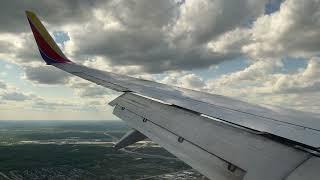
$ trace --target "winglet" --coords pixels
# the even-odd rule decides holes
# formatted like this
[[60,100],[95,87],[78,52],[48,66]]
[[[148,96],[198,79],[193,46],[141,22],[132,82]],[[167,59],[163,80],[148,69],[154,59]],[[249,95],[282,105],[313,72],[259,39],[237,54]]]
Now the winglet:
[[30,11],[26,11],[26,15],[33,33],[35,39],[38,46],[38,48],[43,59],[47,64],[64,63],[72,62],[63,54],[63,53],[43,25],[36,15],[32,12]]

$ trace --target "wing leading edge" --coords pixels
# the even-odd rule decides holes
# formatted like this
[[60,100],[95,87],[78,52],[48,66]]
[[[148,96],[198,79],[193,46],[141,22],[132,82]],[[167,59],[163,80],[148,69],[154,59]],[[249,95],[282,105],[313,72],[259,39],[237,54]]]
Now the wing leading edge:
[[[181,130],[174,128],[175,126],[179,127],[184,125],[176,121],[169,127],[165,126],[171,121],[161,121],[155,118],[149,123],[157,126],[142,126],[137,122],[130,121],[130,118],[137,119],[142,118],[143,123],[147,112],[142,112],[130,106],[130,112],[123,112],[118,110],[130,105],[119,105],[125,101],[116,101],[111,105],[116,106],[114,113],[126,121],[137,130],[163,146],[171,152],[188,163],[195,168],[209,177],[217,177],[209,172],[208,167],[216,167],[215,173],[222,172],[220,168],[225,163],[230,164],[238,169],[237,174],[220,173],[221,177],[226,176],[234,176],[234,179],[239,179],[246,173],[253,168],[252,164],[248,163],[246,159],[241,159],[255,153],[260,154],[255,151],[249,151],[244,148],[250,149],[250,146],[243,146],[235,147],[227,143],[223,148],[230,148],[230,152],[222,149],[217,149],[219,138],[214,141],[209,141],[211,135],[216,136],[222,136],[207,129],[207,134],[204,134],[199,128],[197,132],[190,132],[197,126],[205,128],[204,124],[211,124],[215,121],[220,121],[233,127],[247,131],[269,134],[282,139],[293,145],[302,145],[317,151],[320,146],[320,120],[318,116],[307,113],[290,110],[286,110],[279,108],[254,105],[227,97],[205,93],[158,83],[94,69],[71,62],[61,51],[34,13],[30,12],[26,12],[27,16],[41,55],[46,63],[67,72],[97,84],[117,91],[148,98],[155,102],[160,102],[167,107],[175,108],[170,116],[173,118],[180,113],[186,113],[191,112],[196,116],[193,123],[190,122]],[[284,173],[289,173],[291,168],[295,167],[306,159],[306,154],[300,152],[296,154],[295,150],[282,149],[282,145],[277,150],[270,148],[273,146],[269,144],[265,146],[272,149],[267,153],[282,153],[284,160],[291,164],[289,169],[283,169],[281,176],[274,179],[282,178]],[[190,149],[185,151],[169,140],[162,140],[175,135],[179,138],[183,138],[188,137],[187,142],[191,145],[184,147]],[[196,156],[195,151],[204,154],[206,152],[214,156],[212,161],[209,162],[204,159],[198,160]],[[253,140],[251,145],[253,149],[259,149],[263,141],[257,142]],[[266,159],[266,165],[271,165],[275,164],[274,160],[282,157],[276,156],[270,159]],[[288,154],[293,153],[294,158],[285,159],[286,151]],[[247,179],[253,179],[257,177],[252,172]],[[205,123],[197,119],[206,117]],[[265,169],[265,166],[259,166],[261,171]],[[157,107],[152,111],[157,113]],[[143,99],[137,99],[146,103]],[[263,163],[259,161],[253,164]],[[167,136],[162,136],[167,132]],[[155,131],[148,130],[148,128],[152,129]],[[218,163],[209,165],[213,162]],[[238,136],[232,136],[233,139]],[[193,139],[197,137],[200,139]]]

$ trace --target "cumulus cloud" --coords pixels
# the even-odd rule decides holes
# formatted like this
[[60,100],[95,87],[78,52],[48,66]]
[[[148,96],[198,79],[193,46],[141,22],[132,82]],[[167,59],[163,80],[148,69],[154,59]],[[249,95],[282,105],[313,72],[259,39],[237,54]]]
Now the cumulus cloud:
[[190,0],[179,6],[175,1],[169,0],[160,1],[154,0],[110,1],[92,1],[88,2],[72,1],[68,2],[62,1],[53,2],[49,1],[42,1],[38,4],[28,0],[22,3],[14,0],[6,2],[6,7],[15,7],[16,11],[7,13],[6,16],[2,16],[3,20],[13,19],[9,22],[16,22],[1,29],[0,37],[11,37],[6,39],[0,38],[0,46],[3,47],[3,59],[11,59],[19,64],[23,63],[36,62],[40,59],[24,15],[24,9],[33,9],[43,18],[51,30],[62,30],[70,36],[70,40],[65,43],[65,51],[79,62],[84,62],[89,59],[101,59],[111,66],[134,67],[133,70],[137,72],[143,72],[159,73],[169,70],[188,70],[196,68],[203,68],[244,55],[248,55],[254,59],[261,59],[285,55],[287,51],[291,56],[302,55],[308,55],[317,53],[319,35],[318,31],[319,21],[318,0],[311,0],[307,2],[296,2],[296,0],[288,0],[282,3],[279,10],[269,15],[263,15],[268,0],[250,1],[252,0],[230,1]]
[[190,45],[198,44],[202,44],[207,42],[221,34],[229,31],[234,29],[238,27],[243,27],[251,21],[260,15],[264,12],[265,5],[267,1],[252,1],[248,0],[232,1],[218,0],[214,1],[202,0],[188,0],[181,9],[181,13],[178,19],[173,28],[172,34],[178,42],[182,41],[184,45],[191,43]]
[[238,98],[255,103],[261,104],[268,104],[280,106],[319,113],[320,111],[319,104],[317,105],[319,98],[319,93],[320,86],[319,82],[320,68],[320,58],[311,58],[305,68],[293,73],[284,73],[280,71],[283,67],[281,61],[273,62],[275,61],[258,61],[239,71],[223,75],[216,79],[205,81],[205,86],[201,89],[204,91]]
[[319,92],[320,90],[320,78],[319,80],[320,72],[320,59],[318,58],[312,58],[309,62],[306,68],[300,72],[293,74],[281,74],[269,75],[273,78],[270,81],[273,83],[266,84],[271,87],[270,89],[270,93],[295,93],[304,94],[308,93]]
[[112,91],[108,89],[95,84],[78,78],[79,77],[72,77],[68,82],[67,86],[73,89],[76,95],[79,97],[79,96],[83,98],[100,98],[100,99],[106,96],[107,95],[111,96],[116,93],[114,92],[110,92]]
[[26,66],[25,69],[24,79],[26,79],[36,83],[43,84],[65,84],[70,76],[70,75],[65,72],[50,66],[46,66],[36,67]]
[[[41,64],[40,57],[24,14],[25,9],[34,10],[44,21],[49,30],[65,32],[69,35],[70,40],[64,43],[64,49],[68,55],[80,62],[101,59],[115,70],[132,74],[140,74],[144,72],[159,73],[169,70],[183,70],[197,68],[202,68],[237,57],[234,53],[225,53],[211,51],[207,46],[207,42],[203,41],[204,37],[213,37],[237,27],[242,27],[246,22],[259,16],[263,11],[265,0],[258,1],[242,0],[237,4],[225,1],[187,1],[180,7],[175,1],[169,0],[160,1],[156,0],[108,1],[99,1],[81,2],[77,0],[68,2],[62,1],[51,2],[46,0],[36,3],[29,0],[22,2],[14,0],[5,2],[3,14],[0,19],[6,26],[0,29],[0,52],[0,58],[25,66],[25,78],[37,83],[53,84],[62,83],[68,79],[59,76],[55,79],[50,79],[47,74],[52,74],[52,70],[42,68],[36,69]],[[191,40],[188,44],[180,43],[185,38],[188,42],[191,36]],[[201,11],[202,5],[208,5],[207,9]],[[212,14],[212,8],[221,10]],[[186,23],[193,23],[186,27],[182,25]],[[202,24],[207,24],[201,28],[195,28]],[[192,10],[193,5],[198,9]],[[9,10],[11,6],[15,11]],[[208,32],[203,31],[208,27]]]
[[236,28],[236,29],[226,32],[222,34],[207,44],[208,49],[212,51],[212,52],[226,54],[235,54],[239,56],[242,54],[242,46],[250,42],[249,39],[251,35],[251,31],[246,28]]
[[265,15],[258,18],[254,23],[252,30],[251,42],[248,44],[243,46],[243,52],[248,54],[253,57],[281,57],[285,56],[302,57],[310,57],[319,54],[320,38],[320,34],[319,30],[320,24],[320,0],[314,0],[302,1],[296,0],[288,0],[281,3],[280,10],[270,15]]
[[203,89],[205,85],[205,81],[200,77],[192,73],[188,72],[184,72],[176,73],[178,72],[173,72],[171,73],[167,73],[165,77],[161,80],[159,81],[162,83],[171,85],[176,86],[192,89],[199,90]]
[[274,105],[306,111],[318,113],[320,112],[320,108],[318,102],[320,99],[320,82],[318,77],[320,76],[320,59],[315,57],[309,60],[306,67],[290,73],[285,73],[282,71],[284,67],[281,60],[255,61],[242,70],[224,74],[217,78],[205,80],[190,71],[178,72],[172,72],[168,73],[159,81],[163,83],[186,88],[204,91],[210,93],[223,95],[240,99],[253,103]]
[[214,80],[209,80],[209,85],[213,87],[212,88],[216,87],[218,88],[226,86],[233,86],[244,85],[243,83],[257,82],[261,82],[265,81],[268,76],[273,73],[276,68],[282,65],[281,61],[276,61],[270,60],[268,61],[258,61],[250,65],[246,68],[244,70],[238,71],[223,75],[219,78]]
[[[66,27],[64,31],[68,31],[72,41],[66,42],[66,48],[69,53],[74,55],[91,57],[100,56],[113,65],[137,66],[147,72],[158,73],[169,70],[185,70],[197,68],[202,68],[228,60],[233,59],[236,55],[232,53],[224,53],[211,51],[207,46],[207,42],[221,34],[238,27],[243,27],[248,22],[262,14],[264,9],[265,1],[256,1],[242,0],[238,2],[224,1],[186,1],[182,6],[178,6],[171,0],[158,1],[156,0],[149,0],[147,1],[121,1],[117,7],[108,11],[97,8],[94,12],[95,18],[89,22],[81,25],[83,30],[79,32],[79,27]],[[100,24],[104,24],[103,29]]]
[[77,0],[67,1],[62,0],[52,1],[47,0],[35,2],[32,0],[27,0],[23,1],[17,0],[11,0],[9,1],[3,1],[1,10],[0,23],[4,25],[1,27],[0,32],[7,33],[17,33],[29,31],[29,27],[27,26],[27,22],[25,16],[25,10],[33,10],[46,17],[46,21],[54,25],[62,25],[68,23],[77,23],[80,21],[86,21],[90,20],[90,9],[99,6],[100,2],[109,2],[96,0],[86,1]]
[[[68,99],[60,100],[57,99],[51,100],[34,94],[22,91],[14,87],[11,86],[1,93],[0,91],[0,103],[2,106],[2,108],[5,107],[9,109],[16,109],[33,110],[38,109],[36,110],[52,111],[68,109],[71,110],[81,110],[85,107],[83,103],[79,102],[74,102]],[[98,105],[93,105],[96,106]]]
[[23,101],[28,100],[31,98],[27,95],[22,93],[16,92],[5,92],[5,93],[1,95],[1,97],[3,100],[14,101]]

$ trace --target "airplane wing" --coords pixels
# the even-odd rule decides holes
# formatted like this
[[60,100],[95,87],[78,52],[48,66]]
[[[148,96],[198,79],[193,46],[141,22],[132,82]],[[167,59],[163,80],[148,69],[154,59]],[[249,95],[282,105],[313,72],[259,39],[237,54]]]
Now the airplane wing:
[[319,150],[320,146],[320,119],[318,115],[275,107],[255,105],[223,96],[201,92],[117,74],[94,69],[77,64],[67,58],[59,48],[35,14],[27,11],[27,17],[43,60],[48,64],[74,75],[110,89],[124,93],[109,104],[114,107],[114,114],[129,124],[134,130],[126,134],[115,147],[119,149],[148,137],[191,166],[209,178],[220,180],[279,180],[318,179],[320,173],[316,170],[320,168]]

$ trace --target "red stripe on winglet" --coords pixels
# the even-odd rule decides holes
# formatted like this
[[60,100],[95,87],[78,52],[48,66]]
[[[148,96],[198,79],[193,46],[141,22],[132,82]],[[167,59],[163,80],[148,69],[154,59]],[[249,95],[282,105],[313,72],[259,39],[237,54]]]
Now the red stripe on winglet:
[[48,43],[45,40],[34,26],[30,20],[28,19],[33,33],[39,48],[39,49],[49,57],[54,60],[60,63],[70,62],[71,61],[62,57],[52,49]]

